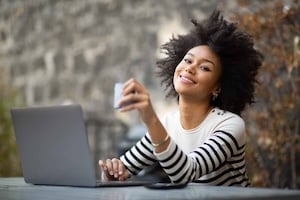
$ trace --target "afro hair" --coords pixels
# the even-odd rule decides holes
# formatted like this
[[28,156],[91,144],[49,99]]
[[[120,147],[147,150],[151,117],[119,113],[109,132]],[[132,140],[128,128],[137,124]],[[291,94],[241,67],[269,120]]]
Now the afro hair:
[[167,56],[157,61],[158,75],[162,79],[161,84],[165,86],[166,94],[167,97],[171,96],[179,98],[173,84],[173,78],[176,67],[191,48],[201,45],[207,45],[217,54],[221,61],[222,73],[220,79],[221,91],[216,99],[210,103],[213,105],[220,108],[240,115],[247,104],[252,104],[254,101],[254,94],[256,81],[256,77],[258,70],[262,63],[263,57],[261,53],[254,48],[254,43],[252,37],[244,31],[238,29],[237,24],[226,21],[217,9],[206,20],[199,22],[196,20],[191,20],[194,26],[194,27],[188,34],[184,35],[173,36],[167,43],[163,44],[161,48],[162,52]]

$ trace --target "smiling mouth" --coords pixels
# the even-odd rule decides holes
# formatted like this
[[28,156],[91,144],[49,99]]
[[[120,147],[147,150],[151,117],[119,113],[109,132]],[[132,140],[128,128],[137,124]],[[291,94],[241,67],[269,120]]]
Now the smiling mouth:
[[182,81],[186,83],[195,84],[195,81],[192,80],[182,75],[179,75],[179,77]]

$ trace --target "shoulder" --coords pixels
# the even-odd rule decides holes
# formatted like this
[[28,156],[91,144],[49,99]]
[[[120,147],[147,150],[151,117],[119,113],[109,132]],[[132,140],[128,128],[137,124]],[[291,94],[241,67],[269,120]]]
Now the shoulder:
[[210,123],[214,123],[214,132],[217,134],[225,133],[231,135],[239,141],[243,143],[245,140],[246,134],[245,127],[245,123],[243,119],[240,116],[228,111],[222,110],[218,108],[214,108],[211,112],[210,120]]
[[218,123],[216,124],[222,126],[226,125],[239,126],[239,127],[244,129],[245,127],[245,123],[243,119],[238,115],[228,111],[223,110],[218,108],[215,108],[211,111],[210,120],[212,122]]

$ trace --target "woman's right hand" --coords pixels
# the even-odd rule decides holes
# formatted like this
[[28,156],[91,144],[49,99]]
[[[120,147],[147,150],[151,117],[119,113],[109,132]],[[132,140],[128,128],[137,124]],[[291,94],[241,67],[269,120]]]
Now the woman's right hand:
[[[145,124],[148,127],[149,124],[157,120],[157,117],[152,105],[149,92],[148,91],[143,85],[136,80],[132,78],[127,81],[124,84],[122,92],[122,98],[121,98],[119,103],[121,107],[120,110],[121,112],[125,112],[133,110],[138,110],[140,118]],[[124,106],[121,106],[129,102],[131,102],[131,103]]]
[[109,181],[114,180],[124,181],[125,180],[130,176],[123,163],[121,160],[114,158],[112,159],[107,159],[106,161],[100,160],[99,161],[99,165],[102,170],[102,180],[106,181],[109,180]]

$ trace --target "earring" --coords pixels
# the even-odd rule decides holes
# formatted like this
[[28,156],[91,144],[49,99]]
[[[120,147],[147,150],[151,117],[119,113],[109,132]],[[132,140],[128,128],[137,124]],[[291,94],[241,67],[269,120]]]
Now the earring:
[[213,97],[212,99],[214,102],[217,98],[219,93],[213,93]]
[[221,89],[219,88],[214,92],[213,92],[212,96],[213,94],[213,96],[212,100],[215,101],[216,101],[216,100],[218,96],[221,91]]

